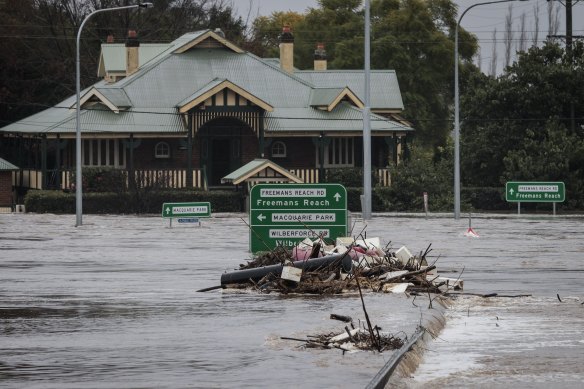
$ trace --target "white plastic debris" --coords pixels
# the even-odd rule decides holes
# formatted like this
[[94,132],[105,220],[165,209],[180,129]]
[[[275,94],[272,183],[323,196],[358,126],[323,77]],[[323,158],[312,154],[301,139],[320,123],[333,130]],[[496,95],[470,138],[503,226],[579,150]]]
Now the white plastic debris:
[[413,284],[411,283],[389,283],[383,285],[382,291],[386,293],[393,293],[397,294],[404,293],[407,289],[408,286],[413,286]]
[[464,281],[461,279],[450,278],[444,277],[437,277],[433,279],[433,283],[436,285],[440,284],[444,282],[445,284],[440,288],[446,289],[461,290],[463,289]]
[[396,257],[402,265],[404,265],[408,263],[408,262],[412,257],[412,255],[405,245],[400,248],[400,249],[395,252]]
[[336,240],[336,245],[350,246],[354,241],[355,240],[351,237],[337,237]]
[[359,240],[355,241],[355,244],[365,249],[376,248],[381,248],[381,245],[380,238],[376,237],[372,238],[370,238],[363,240]]
[[[336,343],[344,341],[344,340],[349,339],[349,334],[346,332],[344,332],[340,334],[333,337],[329,339],[329,343]],[[360,330],[361,329],[357,328],[349,331],[349,332],[351,335],[352,336],[356,335]]]
[[302,269],[291,266],[285,266],[282,268],[282,272],[280,278],[296,282],[300,282],[301,277],[302,273]]

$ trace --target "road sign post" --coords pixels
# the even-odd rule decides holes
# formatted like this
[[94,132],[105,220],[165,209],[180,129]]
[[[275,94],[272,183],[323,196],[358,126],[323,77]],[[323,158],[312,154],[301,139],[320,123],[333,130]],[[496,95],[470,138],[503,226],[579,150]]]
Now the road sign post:
[[279,246],[289,247],[293,246],[305,238],[315,238],[320,236],[326,239],[335,239],[340,236],[347,236],[347,191],[341,184],[258,184],[251,189],[249,214],[250,226],[250,249],[252,253],[271,250]]
[[556,208],[555,205],[558,202],[565,202],[565,186],[564,182],[506,182],[506,202],[518,202],[518,214],[520,214],[520,202],[549,202],[553,203],[553,210],[554,216]]
[[211,206],[209,202],[192,202],[190,203],[164,203],[162,209],[162,218],[169,218],[170,222],[170,227],[172,227],[172,219],[177,218],[179,223],[200,223],[199,218],[206,218],[211,216]]

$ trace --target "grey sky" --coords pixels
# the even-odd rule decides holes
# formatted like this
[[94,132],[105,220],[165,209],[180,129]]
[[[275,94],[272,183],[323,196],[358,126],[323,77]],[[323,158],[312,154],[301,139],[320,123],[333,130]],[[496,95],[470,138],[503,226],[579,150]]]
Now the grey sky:
[[[525,13],[525,27],[529,47],[531,45],[535,29],[534,7],[539,6],[539,42],[543,41],[548,33],[548,2],[544,0],[529,0],[527,1],[515,1],[507,3],[478,6],[467,13],[461,23],[464,28],[477,36],[481,47],[482,67],[483,71],[487,72],[492,58],[493,46],[493,30],[497,30],[498,73],[502,70],[504,58],[504,51],[503,34],[505,30],[505,20],[509,10],[509,6],[512,5],[514,40],[518,40],[520,33],[521,14]],[[231,0],[239,13],[245,18],[249,13],[252,19],[257,15],[268,15],[275,11],[287,11],[304,12],[310,7],[318,7],[317,0]],[[584,35],[584,0],[573,6],[573,35]],[[559,27],[558,34],[565,35],[565,9],[558,0],[554,2],[559,13]],[[470,6],[486,0],[454,0],[459,6],[459,14]],[[512,52],[516,51],[514,46]]]

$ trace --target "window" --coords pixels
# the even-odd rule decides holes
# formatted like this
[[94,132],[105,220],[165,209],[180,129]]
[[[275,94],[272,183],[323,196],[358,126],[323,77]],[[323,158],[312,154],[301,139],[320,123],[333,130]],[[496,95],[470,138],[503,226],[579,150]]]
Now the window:
[[282,158],[286,157],[286,147],[285,143],[281,141],[276,141],[272,146],[272,148],[271,153],[272,157]]
[[[324,147],[324,167],[354,167],[354,145],[353,138],[330,138],[330,143]],[[316,160],[317,166],[320,166],[319,155],[319,147],[316,145]]]
[[84,166],[108,166],[121,168],[125,167],[126,150],[123,143],[123,140],[117,139],[86,139],[82,141],[82,160]]
[[155,158],[169,158],[170,156],[170,148],[168,143],[164,142],[160,142],[156,144],[155,149]]

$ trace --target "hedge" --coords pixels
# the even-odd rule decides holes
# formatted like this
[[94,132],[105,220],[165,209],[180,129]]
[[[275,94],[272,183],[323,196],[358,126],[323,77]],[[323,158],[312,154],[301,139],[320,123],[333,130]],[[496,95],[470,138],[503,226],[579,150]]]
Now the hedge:
[[[112,193],[83,193],[83,214],[156,214],[162,212],[162,204],[166,202],[198,202],[205,201],[211,203],[212,212],[240,212],[243,208],[243,200],[240,192],[230,191],[204,191],[182,190],[165,190]],[[75,194],[58,191],[38,191],[30,190],[25,197],[24,201],[27,212],[43,213],[72,214],[76,212]]]
[[[212,212],[241,212],[245,210],[244,199],[241,192],[233,191],[207,191],[187,189],[143,190],[131,192],[114,193],[84,192],[83,197],[83,213],[90,214],[157,214],[161,212],[162,204],[166,202],[194,202],[207,201],[211,203]],[[496,188],[461,188],[461,207],[463,212],[472,211],[507,211],[516,209],[516,204],[506,202],[503,187]],[[58,191],[44,191],[28,190],[24,202],[28,212],[42,213],[75,214],[75,194]],[[423,212],[422,196],[411,198],[406,202],[394,188],[376,187],[372,191],[372,211],[377,212]],[[362,188],[347,187],[347,200],[348,210],[354,212],[361,212],[361,202]],[[435,198],[430,196],[430,212],[446,212],[452,210],[453,202],[439,196]],[[522,208],[528,209],[549,208],[549,204],[522,203]]]

